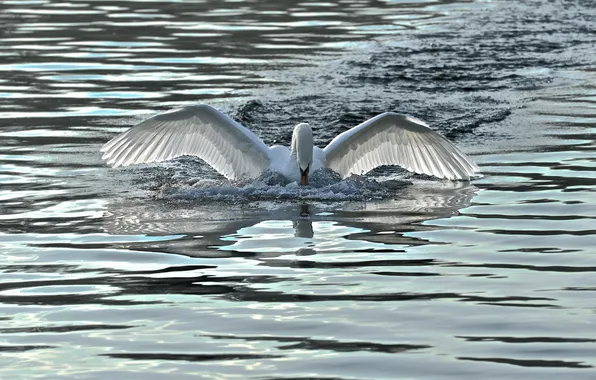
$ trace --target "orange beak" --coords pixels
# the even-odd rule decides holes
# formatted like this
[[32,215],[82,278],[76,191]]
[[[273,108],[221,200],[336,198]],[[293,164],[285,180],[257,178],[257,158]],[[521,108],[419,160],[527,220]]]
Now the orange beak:
[[309,168],[308,166],[304,171],[301,168],[300,171],[300,175],[301,173],[300,180],[300,185],[307,185],[309,184],[308,180]]

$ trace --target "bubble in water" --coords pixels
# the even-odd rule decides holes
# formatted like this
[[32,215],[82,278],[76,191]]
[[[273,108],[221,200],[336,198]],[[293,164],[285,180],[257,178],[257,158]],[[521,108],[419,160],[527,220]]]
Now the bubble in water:
[[[380,181],[371,177],[355,176],[342,180],[338,174],[328,169],[321,169],[311,174],[309,186],[299,186],[296,182],[290,181],[280,174],[275,172],[266,172],[257,179],[233,182],[223,179],[202,178],[193,175],[186,169],[177,170],[168,177],[156,172],[156,177],[161,177],[160,184],[156,189],[156,197],[169,200],[201,202],[208,201],[221,201],[232,202],[268,200],[295,200],[336,201],[382,199],[395,196],[396,190],[407,186],[411,182],[395,179]],[[148,177],[146,181],[156,181]]]

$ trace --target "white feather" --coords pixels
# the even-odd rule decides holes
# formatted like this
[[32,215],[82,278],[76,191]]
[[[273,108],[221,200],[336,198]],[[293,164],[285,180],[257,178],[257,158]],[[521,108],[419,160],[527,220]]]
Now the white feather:
[[398,165],[410,171],[455,180],[468,180],[480,171],[474,162],[445,138],[432,130],[424,122],[408,116],[391,113],[381,114],[337,136],[323,149],[313,146],[312,129],[303,122],[295,128],[290,151],[287,147],[275,146],[269,148],[251,131],[209,105],[196,105],[151,117],[111,140],[102,147],[103,157],[113,167],[161,161],[184,155],[198,156],[228,179],[255,178],[267,169],[276,171],[293,181],[300,179],[299,168],[309,167],[311,173],[323,167],[327,167],[337,172],[344,178],[352,174],[363,174],[381,165]]
[[423,122],[412,117],[388,112],[377,116],[335,137],[324,149],[326,156],[326,166],[340,174],[344,178],[352,174],[363,174],[381,165],[397,165],[415,173],[431,175],[441,178],[448,178],[454,180],[467,180],[480,171],[477,165],[454,145],[442,136],[431,129]]
[[303,170],[307,170],[313,161],[313,145],[314,147],[312,131],[311,127],[305,123],[299,123],[294,130],[292,140],[292,148],[291,152],[295,155],[299,167]]
[[144,121],[105,144],[101,149],[104,153],[102,158],[110,165],[114,167],[161,161],[184,155],[198,156],[223,175],[229,179],[254,178],[263,172],[270,164],[269,149],[254,133],[211,106],[205,105],[197,105],[183,108],[172,112],[161,114]]

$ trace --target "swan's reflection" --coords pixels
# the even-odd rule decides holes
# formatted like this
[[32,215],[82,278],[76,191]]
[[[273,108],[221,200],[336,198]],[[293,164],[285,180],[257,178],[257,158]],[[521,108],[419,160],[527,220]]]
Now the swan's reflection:
[[310,204],[303,203],[299,207],[299,218],[292,222],[293,227],[295,232],[294,235],[295,237],[306,238],[313,238],[314,232],[311,217],[312,217],[312,213]]
[[213,202],[191,208],[186,204],[173,207],[153,202],[149,205],[131,204],[115,204],[105,218],[105,228],[108,233],[118,235],[171,235],[158,242],[152,239],[146,243],[125,245],[125,248],[172,253],[196,257],[264,256],[275,256],[288,253],[307,254],[329,251],[354,251],[370,249],[390,249],[403,250],[406,246],[430,244],[425,240],[411,236],[408,232],[438,228],[419,223],[428,220],[448,217],[458,214],[459,210],[470,205],[478,189],[470,184],[433,183],[411,186],[401,192],[399,199],[369,202],[358,202],[326,204],[319,202],[294,204],[269,202],[259,202],[258,206],[235,205]]

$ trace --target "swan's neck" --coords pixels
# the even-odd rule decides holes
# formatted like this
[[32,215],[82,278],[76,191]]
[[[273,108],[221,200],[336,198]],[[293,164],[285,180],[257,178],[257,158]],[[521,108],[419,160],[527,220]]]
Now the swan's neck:
[[311,127],[305,123],[301,123],[296,126],[293,133],[291,148],[292,157],[296,159],[297,164],[300,174],[301,179],[300,182],[301,185],[308,185],[308,176],[313,159],[313,136]]

